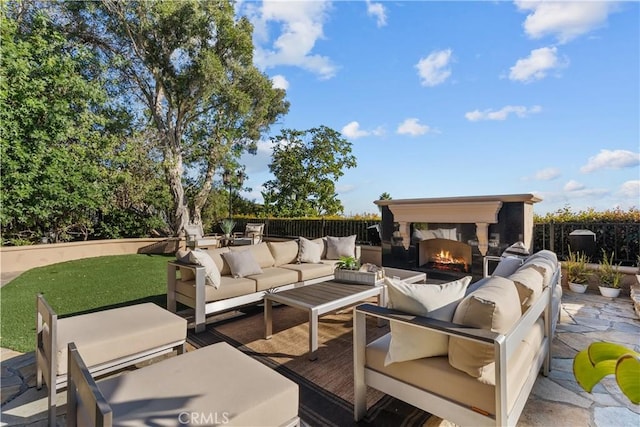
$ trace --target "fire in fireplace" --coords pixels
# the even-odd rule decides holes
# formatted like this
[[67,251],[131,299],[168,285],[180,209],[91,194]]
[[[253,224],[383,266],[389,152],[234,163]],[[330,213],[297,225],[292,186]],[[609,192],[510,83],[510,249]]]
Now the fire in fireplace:
[[418,245],[418,267],[422,269],[466,273],[471,272],[472,256],[472,247],[465,243],[454,240],[446,239],[436,238],[420,241]]

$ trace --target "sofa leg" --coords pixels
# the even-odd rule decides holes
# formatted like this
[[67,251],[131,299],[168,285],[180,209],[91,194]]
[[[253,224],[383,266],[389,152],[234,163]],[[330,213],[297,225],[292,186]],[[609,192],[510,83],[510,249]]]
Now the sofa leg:
[[196,324],[195,328],[195,332],[198,333],[199,333],[203,332],[206,328],[206,323],[198,323],[200,324]]

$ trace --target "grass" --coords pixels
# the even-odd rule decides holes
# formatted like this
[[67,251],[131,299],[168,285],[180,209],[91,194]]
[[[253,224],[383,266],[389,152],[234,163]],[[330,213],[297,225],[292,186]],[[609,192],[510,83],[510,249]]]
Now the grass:
[[119,306],[129,305],[141,302],[152,302],[166,308],[166,262],[174,257],[159,255],[135,255],[106,256],[66,262],[32,269],[25,272],[0,289],[1,329],[0,343],[2,347],[21,352],[33,351],[35,347],[36,307],[36,295],[41,292],[60,317]]

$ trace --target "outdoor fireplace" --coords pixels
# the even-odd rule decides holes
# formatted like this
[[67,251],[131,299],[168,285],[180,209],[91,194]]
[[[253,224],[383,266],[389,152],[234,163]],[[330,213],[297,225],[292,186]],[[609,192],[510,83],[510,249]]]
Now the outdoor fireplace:
[[382,208],[381,236],[382,240],[382,265],[426,272],[428,278],[436,280],[453,280],[470,274],[476,281],[482,276],[483,260],[484,255],[499,255],[511,244],[521,240],[531,250],[533,239],[533,204],[542,200],[530,194],[506,195],[392,200],[379,200],[374,202]]

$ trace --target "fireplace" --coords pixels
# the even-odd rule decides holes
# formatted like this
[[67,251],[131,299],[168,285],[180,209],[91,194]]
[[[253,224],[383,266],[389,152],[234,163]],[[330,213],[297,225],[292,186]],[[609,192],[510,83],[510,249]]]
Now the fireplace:
[[471,275],[474,281],[482,278],[483,260],[484,255],[499,255],[511,244],[521,240],[531,250],[533,235],[533,203],[542,200],[530,194],[516,195],[478,196],[442,198],[381,200],[375,202],[382,210],[381,236],[382,240],[382,266],[393,267],[426,272],[428,279],[436,281],[447,281]]

